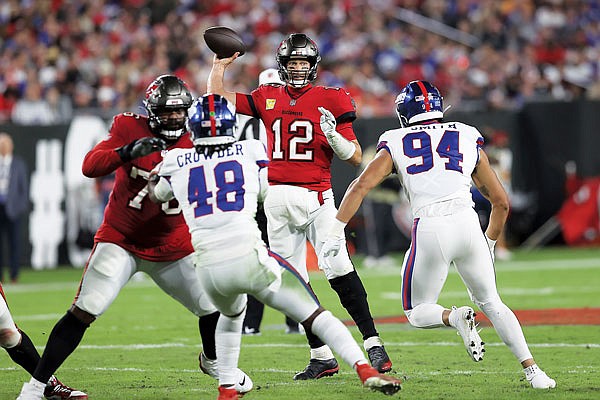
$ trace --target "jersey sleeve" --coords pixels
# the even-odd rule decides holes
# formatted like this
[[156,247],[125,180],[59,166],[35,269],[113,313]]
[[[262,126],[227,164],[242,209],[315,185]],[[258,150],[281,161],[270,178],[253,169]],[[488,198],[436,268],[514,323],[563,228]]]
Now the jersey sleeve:
[[256,89],[250,94],[236,93],[236,112],[242,114],[251,116],[259,119],[258,111],[255,105],[255,92],[258,97],[258,89]]
[[92,178],[104,176],[113,172],[119,167],[124,164],[116,150],[124,145],[128,144],[123,134],[123,114],[115,116],[107,138],[96,145],[93,149],[88,152],[84,158],[82,166],[82,173],[87,177]]
[[356,110],[355,103],[349,93],[342,88],[332,88],[324,87],[324,92],[330,97],[326,107],[335,116],[337,124],[336,131],[348,140],[352,141],[356,140],[356,135],[353,129],[352,123],[356,118]]

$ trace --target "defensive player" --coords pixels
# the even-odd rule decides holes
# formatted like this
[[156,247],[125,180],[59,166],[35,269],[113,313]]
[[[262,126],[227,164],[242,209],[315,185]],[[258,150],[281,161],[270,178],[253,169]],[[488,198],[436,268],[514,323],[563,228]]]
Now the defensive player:
[[[208,82],[208,92],[222,95],[237,108],[237,112],[262,119],[267,131],[267,151],[270,161],[268,176],[270,187],[269,195],[264,204],[270,248],[298,269],[305,281],[310,282],[306,266],[306,240],[310,241],[318,255],[331,223],[335,218],[336,209],[331,184],[331,165],[333,154],[355,166],[359,165],[363,154],[352,127],[352,122],[356,117],[354,102],[345,90],[335,87],[314,86],[320,57],[317,45],[306,34],[294,33],[280,43],[276,56],[279,74],[285,85],[261,85],[250,94],[237,93],[226,91],[223,82],[225,69],[237,58],[237,54],[229,58],[219,59],[215,56]],[[351,261],[345,247],[332,262],[323,269],[331,286],[337,293],[342,304],[357,325],[363,337],[365,349],[373,366],[381,372],[391,371],[392,364],[375,327],[368,304],[366,291]],[[339,367],[330,350],[318,337],[306,332],[311,349],[311,359],[305,370],[293,376],[297,380],[315,379],[335,374]],[[317,105],[325,106],[327,125],[320,124],[321,113]]]
[[[4,348],[12,360],[32,375],[40,359],[39,354],[28,335],[16,326],[10,313],[4,292],[0,283],[0,347]],[[83,400],[89,397],[83,392],[69,387],[61,383],[53,374],[47,382],[43,391],[43,394],[46,399],[53,400],[69,399],[74,400]]]
[[[95,244],[84,272],[79,290],[69,311],[54,327],[43,354],[30,382],[24,384],[20,399],[36,399],[40,397],[42,386],[76,348],[90,324],[107,310],[122,288],[136,271],[144,271],[167,293],[199,317],[199,327],[204,350],[200,357],[200,367],[205,373],[217,378],[217,369],[214,335],[219,314],[202,289],[194,270],[189,232],[176,201],[156,205],[148,197],[148,179],[150,172],[162,159],[160,150],[192,146],[186,127],[187,111],[193,100],[187,85],[175,75],[161,75],[147,87],[144,103],[148,117],[126,112],[115,117],[107,139],[96,145],[85,157],[82,168],[84,175],[93,179],[116,171],[114,187],[104,214],[104,219],[95,236]],[[241,392],[250,391],[253,382],[239,369],[236,382],[245,382],[235,388]]]
[[166,201],[176,198],[181,205],[194,244],[196,269],[200,282],[222,315],[217,325],[216,338],[219,375],[219,399],[237,399],[238,395],[234,387],[241,342],[241,332],[246,304],[246,293],[251,294],[259,300],[301,322],[306,330],[314,333],[330,344],[347,363],[355,369],[365,387],[392,395],[400,389],[401,380],[381,374],[367,363],[363,353],[346,327],[329,312],[323,309],[310,289],[292,266],[276,254],[267,250],[255,220],[257,201],[262,201],[267,193],[266,166],[268,162],[263,143],[254,139],[237,142],[234,135],[235,111],[222,96],[210,94],[199,98],[191,108],[189,123],[196,149],[179,148],[168,151],[158,172],[159,180],[152,192],[158,201]]
[[[411,204],[414,219],[410,247],[405,256],[402,274],[402,297],[403,307],[409,321],[414,327],[427,328],[451,326],[457,329],[463,340],[469,355],[475,361],[482,361],[484,353],[484,345],[476,329],[474,310],[469,306],[447,309],[436,303],[447,276],[449,265],[454,263],[474,302],[492,322],[499,336],[514,354],[522,366],[527,380],[533,388],[541,389],[554,388],[556,383],[537,366],[529,350],[519,323],[513,312],[503,303],[497,291],[493,263],[493,246],[505,223],[509,209],[507,195],[482,149],[483,137],[476,128],[459,122],[443,122],[442,97],[436,87],[425,81],[413,81],[406,86],[396,99],[396,109],[402,128],[384,132],[379,138],[377,155],[358,178],[351,183],[340,205],[336,220],[322,249],[322,260],[327,263],[344,245],[344,227],[358,209],[365,195],[391,173],[396,172]],[[492,204],[490,222],[484,234],[481,230],[470,192],[471,180]]]

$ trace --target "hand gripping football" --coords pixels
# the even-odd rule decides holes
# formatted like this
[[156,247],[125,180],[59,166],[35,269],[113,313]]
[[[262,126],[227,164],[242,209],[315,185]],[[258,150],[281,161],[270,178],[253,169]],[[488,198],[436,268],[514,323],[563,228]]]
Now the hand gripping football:
[[241,37],[232,29],[224,26],[214,26],[216,27],[211,27],[205,30],[204,35],[204,39],[208,47],[216,54],[218,58],[227,58],[233,56],[234,52],[239,52],[241,57],[246,51],[246,47]]

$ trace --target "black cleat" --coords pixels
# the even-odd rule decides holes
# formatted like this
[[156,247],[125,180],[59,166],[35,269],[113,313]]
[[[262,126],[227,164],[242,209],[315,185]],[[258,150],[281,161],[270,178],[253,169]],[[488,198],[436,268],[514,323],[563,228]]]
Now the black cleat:
[[372,367],[376,369],[381,373],[389,372],[392,367],[392,363],[388,355],[383,346],[373,346],[367,350],[368,357]]
[[339,372],[339,367],[338,363],[335,358],[331,359],[325,360],[310,359],[309,363],[303,371],[296,374],[293,379],[296,380],[302,380],[319,379],[323,377],[331,376]]

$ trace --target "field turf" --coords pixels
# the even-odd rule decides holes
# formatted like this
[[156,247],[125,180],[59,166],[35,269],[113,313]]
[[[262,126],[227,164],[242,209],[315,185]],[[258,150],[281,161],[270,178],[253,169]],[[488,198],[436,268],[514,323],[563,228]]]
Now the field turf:
[[[530,325],[530,318],[523,317],[524,331],[532,352],[540,366],[557,381],[557,388],[549,391],[533,391],[525,382],[519,364],[499,339],[492,327],[482,325],[481,335],[486,344],[486,356],[483,362],[475,363],[468,358],[459,336],[451,329],[417,330],[404,323],[392,322],[401,320],[400,268],[368,269],[361,267],[361,257],[354,258],[367,289],[373,314],[380,322],[378,328],[394,364],[393,374],[406,378],[403,388],[395,397],[409,399],[600,399],[600,327],[597,322],[600,311],[600,249],[549,248],[529,253],[516,252],[510,262],[497,262],[497,281],[502,299],[514,310],[562,309],[550,312],[570,318],[584,309],[589,317],[576,319],[577,325],[565,325],[562,319],[550,325]],[[197,319],[143,276],[129,283],[105,315],[101,316],[87,332],[80,346],[58,371],[57,376],[67,384],[87,392],[91,399],[213,399],[217,397],[216,382],[198,370],[197,357],[201,347],[198,337]],[[343,364],[338,375],[312,382],[294,382],[291,376],[305,367],[309,354],[304,336],[284,334],[284,316],[267,308],[259,336],[243,336],[240,365],[253,379],[256,388],[244,399],[312,399],[317,400],[382,399],[386,396],[362,388],[354,372]],[[32,339],[41,352],[54,323],[64,314],[72,301],[82,270],[65,267],[49,271],[23,270],[20,284],[3,286],[15,321]],[[0,352],[0,399],[14,399],[29,375],[9,359],[7,352]],[[312,273],[312,285],[324,306],[346,322],[349,318],[321,273]],[[458,275],[452,269],[439,302],[445,306],[471,304]],[[355,337],[362,344],[356,327],[349,326]],[[399,265],[403,255],[396,255]]]

